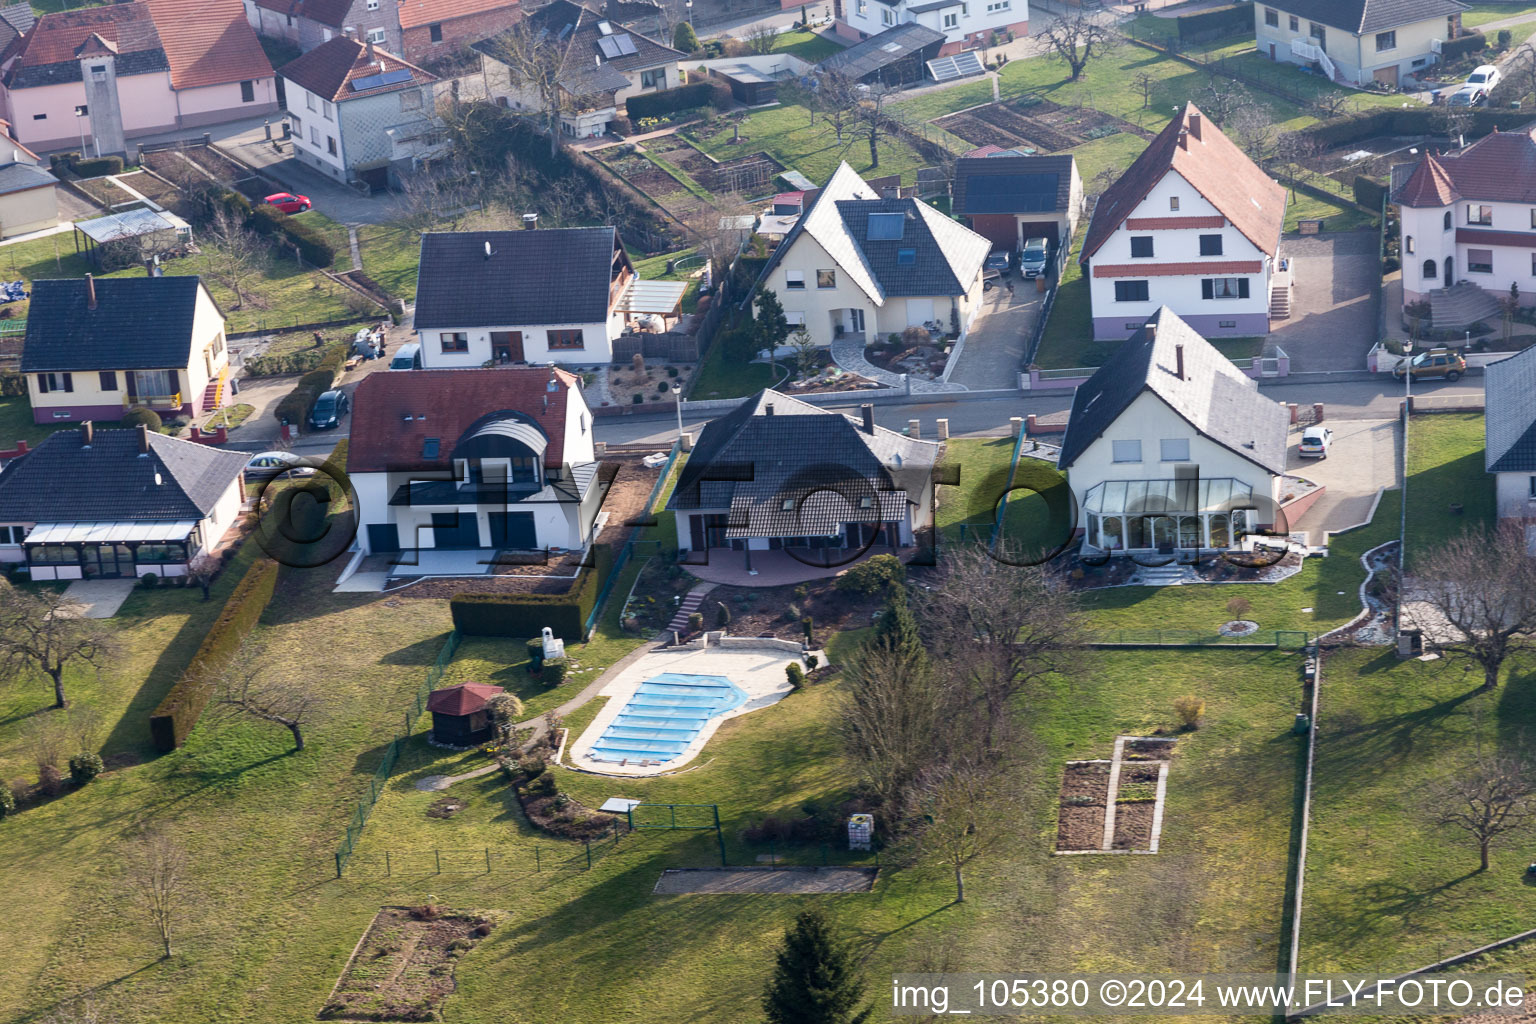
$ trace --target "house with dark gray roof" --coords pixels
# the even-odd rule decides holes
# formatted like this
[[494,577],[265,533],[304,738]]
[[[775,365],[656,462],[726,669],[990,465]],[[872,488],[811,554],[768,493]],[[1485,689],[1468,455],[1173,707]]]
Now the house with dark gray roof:
[[1469,5],[1455,0],[1262,0],[1253,4],[1257,50],[1269,59],[1314,67],[1333,81],[1362,88],[1376,82],[1390,87],[1407,86],[1440,60],[1441,43],[1462,36],[1461,16]]
[[1513,356],[1488,365],[1484,372],[1486,404],[1485,425],[1485,470],[1494,476],[1497,515],[1502,518],[1536,524],[1536,348],[1527,348]]
[[935,322],[943,333],[964,333],[978,309],[983,288],[982,269],[992,244],[985,238],[915,198],[885,198],[843,162],[771,256],[759,279],[764,287],[776,293],[792,325],[802,326],[818,345],[829,346],[837,336],[882,337]]
[[1018,252],[1030,238],[1045,237],[1054,247],[1073,239],[1083,207],[1083,184],[1072,154],[1046,155],[1025,155],[1009,150],[997,150],[986,155],[967,155],[956,162],[951,190],[952,211],[997,248]]
[[[967,3],[960,0],[894,0],[890,3],[869,3],[865,0],[850,0],[837,8],[835,30],[840,37],[854,43],[871,42],[864,59],[879,63],[878,50],[889,43],[898,41],[909,53],[919,45],[926,54],[922,61],[998,44],[1029,33],[1029,0],[990,0],[986,3]],[[980,61],[974,63],[974,73],[980,73]]]
[[808,576],[820,574],[820,566],[845,564],[867,552],[889,551],[909,555],[932,519],[932,476],[942,445],[909,437],[874,424],[873,406],[864,405],[858,418],[827,410],[767,389],[704,426],[666,507],[675,513],[678,544],[691,562],[752,567],[753,552],[786,554],[769,556],[782,567],[793,557],[806,564]]
[[98,279],[87,273],[83,278],[34,280],[20,364],[26,382],[36,424],[86,420],[119,420],[129,408],[149,408],[163,417],[193,417],[219,408],[226,400],[229,366],[224,315],[198,276],[154,276]]
[[599,364],[612,361],[614,340],[626,332],[677,317],[685,283],[639,280],[615,227],[588,227],[544,230],[425,233],[421,239],[415,324],[420,340],[423,365],[428,368],[456,368],[533,363]]
[[0,474],[0,561],[27,563],[32,580],[51,580],[184,575],[189,561],[217,548],[240,514],[243,498],[243,475],[248,456],[166,436],[141,426],[134,429],[98,429],[87,419],[78,429],[57,431],[32,450],[6,463]]
[[1286,463],[1289,416],[1284,406],[1262,395],[1253,380],[1167,307],[1160,308],[1076,391],[1058,461],[1076,501],[1085,551],[1184,553],[1241,547],[1243,535],[1274,526]]

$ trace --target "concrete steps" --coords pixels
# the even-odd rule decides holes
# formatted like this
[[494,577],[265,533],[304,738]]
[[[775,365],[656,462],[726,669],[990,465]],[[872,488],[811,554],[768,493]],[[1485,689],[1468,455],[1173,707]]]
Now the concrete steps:
[[1499,317],[1499,305],[1496,297],[1475,284],[1464,283],[1430,292],[1429,299],[1431,306],[1431,326],[1437,330],[1451,330],[1468,327],[1482,321]]
[[1269,311],[1269,317],[1270,321],[1290,319],[1291,299],[1289,286],[1282,284],[1274,284],[1271,291]]
[[713,589],[713,585],[700,585],[693,588],[684,596],[667,627],[667,631],[686,632],[688,619],[692,613],[699,611],[708,592]]

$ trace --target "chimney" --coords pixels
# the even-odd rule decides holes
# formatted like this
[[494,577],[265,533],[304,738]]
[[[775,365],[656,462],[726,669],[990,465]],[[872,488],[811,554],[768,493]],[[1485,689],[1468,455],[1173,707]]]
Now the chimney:
[[1185,380],[1184,347],[1181,343],[1175,346],[1176,376],[1181,380]]
[[1186,151],[1188,150],[1188,129],[1181,128],[1178,134],[1177,143],[1179,148]]
[[84,278],[86,287],[87,303],[88,309],[94,311],[98,304],[94,278],[91,273],[87,273]]
[[1201,114],[1197,112],[1191,112],[1187,117],[1189,134],[1193,136],[1196,140],[1201,140],[1202,120]]
[[138,447],[140,456],[147,456],[149,449],[149,437],[147,425],[140,423],[137,428],[138,434]]
[[522,215],[522,222],[524,229],[533,230],[537,228],[538,222],[538,215],[535,211],[534,213],[526,213]]
[[80,431],[82,439],[82,446],[87,448],[91,446],[93,442],[93,424],[91,420],[83,420],[80,426]]
[[875,434],[874,413],[874,409],[873,404],[864,404],[860,406],[860,410],[862,421],[862,430],[867,434],[872,436]]
[[373,63],[376,59],[375,50],[375,45],[371,38],[366,42],[366,59],[369,63]]
[[771,402],[765,404],[764,408],[766,416],[774,416],[774,406]]

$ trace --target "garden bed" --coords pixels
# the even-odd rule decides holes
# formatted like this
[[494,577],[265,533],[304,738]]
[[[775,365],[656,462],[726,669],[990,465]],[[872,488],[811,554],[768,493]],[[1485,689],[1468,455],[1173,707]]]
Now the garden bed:
[[891,373],[910,374],[919,378],[934,379],[942,375],[948,359],[947,349],[950,343],[908,345],[901,338],[893,345],[888,339],[883,343],[878,342],[865,347],[865,358],[874,365]]
[[73,184],[102,206],[107,208],[137,201],[134,196],[108,177],[102,177],[75,180]]
[[700,609],[706,629],[717,629],[718,603],[725,602],[732,616],[725,628],[731,636],[764,637],[803,641],[807,638],[802,619],[808,616],[812,619],[812,649],[824,647],[836,633],[870,626],[885,606],[883,597],[836,589],[832,577],[799,585],[768,588],[721,586],[712,590]]
[[1117,801],[1115,825],[1112,848],[1128,850],[1148,850],[1150,846],[1155,815],[1155,800],[1137,800],[1133,801]]
[[1154,137],[1151,133],[1129,122],[1097,110],[1084,107],[1068,107],[1031,97],[1004,103],[994,103],[935,119],[934,125],[978,146],[992,144],[1012,149],[1025,148],[1046,152],[1061,152],[1085,143],[1123,132],[1147,139]]
[[618,820],[614,815],[592,810],[560,790],[554,770],[546,765],[530,770],[521,766],[530,763],[503,760],[502,765],[525,816],[531,825],[556,838],[578,841],[587,841],[612,834],[618,827]]
[[1102,844],[1110,769],[1110,763],[1106,761],[1067,762],[1062,780],[1056,849],[1060,851],[1069,850],[1099,850]]
[[457,962],[494,929],[494,922],[480,912],[450,911],[434,906],[384,907],[374,918],[332,994],[318,1016],[325,1020],[388,1021],[440,1021],[442,1004],[455,989],[454,968]]

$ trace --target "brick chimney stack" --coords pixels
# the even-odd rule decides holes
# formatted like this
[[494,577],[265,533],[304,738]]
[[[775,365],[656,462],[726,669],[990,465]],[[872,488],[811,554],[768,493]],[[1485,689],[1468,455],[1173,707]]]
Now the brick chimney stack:
[[1191,112],[1188,116],[1188,126],[1189,134],[1193,136],[1196,140],[1201,140],[1202,136],[1202,117],[1200,113],[1196,112]]
[[97,308],[98,302],[93,273],[87,273],[84,278],[86,287],[87,305],[89,310],[93,311]]

